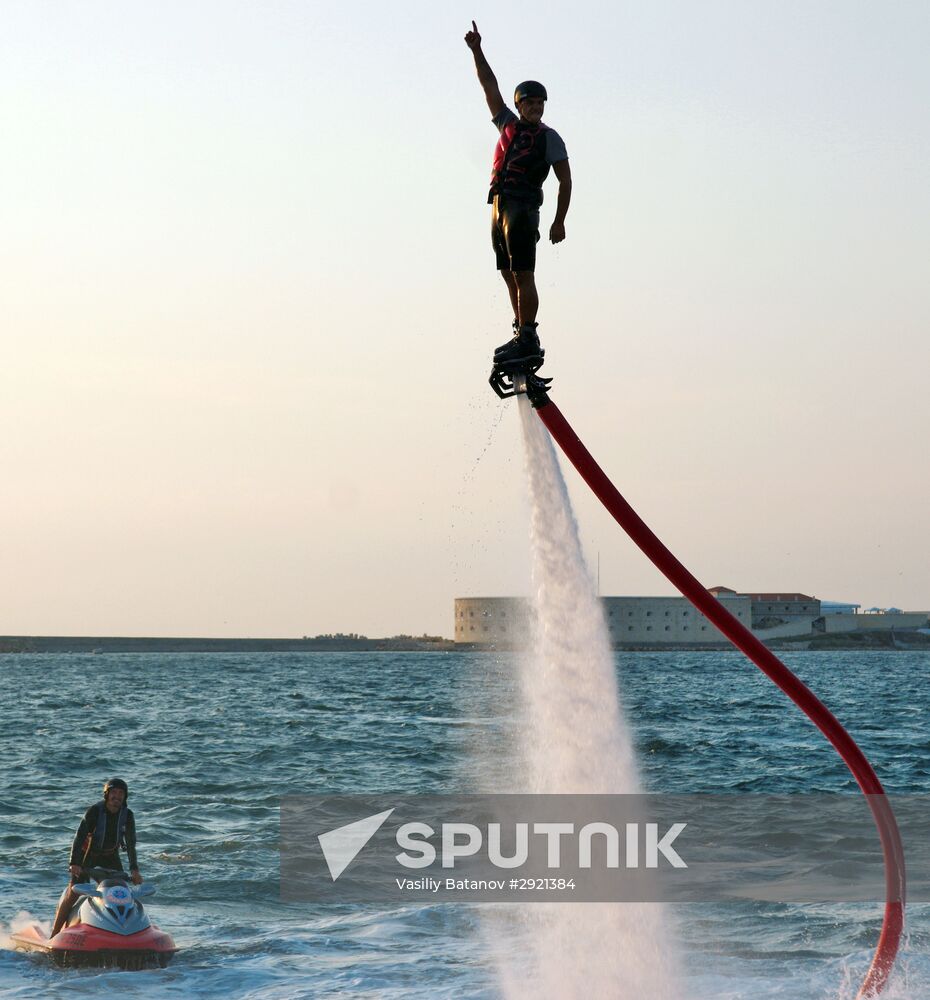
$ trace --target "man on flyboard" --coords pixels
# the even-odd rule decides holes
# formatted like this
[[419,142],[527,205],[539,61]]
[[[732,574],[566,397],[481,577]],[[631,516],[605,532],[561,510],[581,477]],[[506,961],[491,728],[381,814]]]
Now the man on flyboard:
[[565,239],[565,217],[569,207],[572,183],[566,147],[560,136],[541,121],[547,93],[543,85],[535,81],[525,81],[516,87],[514,98],[517,115],[505,105],[495,76],[482,52],[480,35],[474,21],[464,40],[473,54],[478,77],[494,122],[500,134],[495,152],[488,203],[492,205],[492,243],[498,268],[507,286],[514,314],[512,339],[495,351],[494,366],[509,362],[541,364],[545,353],[540,345],[537,329],[538,298],[534,274],[537,242],[539,238],[539,210],[543,200],[542,186],[552,166],[559,183],[556,213],[548,234],[551,242],[558,243]]

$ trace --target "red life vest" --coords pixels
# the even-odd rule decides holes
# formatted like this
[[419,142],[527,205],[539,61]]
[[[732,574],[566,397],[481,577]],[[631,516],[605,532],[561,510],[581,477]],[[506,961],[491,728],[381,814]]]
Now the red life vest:
[[488,202],[492,203],[495,195],[510,195],[519,199],[541,205],[543,200],[542,186],[550,170],[550,165],[546,159],[546,134],[548,127],[541,123],[536,126],[513,120],[503,128],[495,149]]

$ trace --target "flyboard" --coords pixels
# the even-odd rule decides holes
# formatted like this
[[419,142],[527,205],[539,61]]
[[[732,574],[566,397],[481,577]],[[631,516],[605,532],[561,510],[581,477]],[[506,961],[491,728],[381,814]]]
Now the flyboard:
[[537,376],[543,360],[537,357],[494,366],[489,381],[500,399],[525,394],[548,431],[600,501],[641,550],[678,590],[808,716],[843,759],[867,800],[880,837],[885,869],[885,904],[883,922],[873,959],[858,993],[859,1000],[875,997],[883,991],[894,964],[903,931],[906,877],[903,845],[893,810],[873,768],[857,744],[825,704],[699,582],[649,528],[606,476],[548,394],[552,380]]

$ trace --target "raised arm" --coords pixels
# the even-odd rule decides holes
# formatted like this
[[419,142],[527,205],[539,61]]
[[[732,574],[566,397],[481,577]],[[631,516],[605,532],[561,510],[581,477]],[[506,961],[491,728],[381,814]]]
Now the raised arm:
[[500,92],[496,78],[483,53],[481,46],[481,38],[475,22],[472,21],[472,30],[465,35],[465,41],[472,52],[479,81],[484,92],[487,103],[493,117],[497,116],[505,107],[505,103]]

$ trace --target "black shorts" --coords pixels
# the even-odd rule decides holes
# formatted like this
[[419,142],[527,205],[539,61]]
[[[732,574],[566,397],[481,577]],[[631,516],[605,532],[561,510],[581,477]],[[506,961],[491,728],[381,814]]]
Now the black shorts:
[[539,239],[539,208],[530,202],[495,195],[492,210],[492,245],[495,253],[498,270],[523,271],[535,271],[536,245]]

